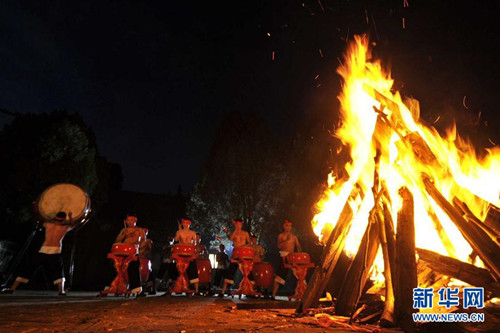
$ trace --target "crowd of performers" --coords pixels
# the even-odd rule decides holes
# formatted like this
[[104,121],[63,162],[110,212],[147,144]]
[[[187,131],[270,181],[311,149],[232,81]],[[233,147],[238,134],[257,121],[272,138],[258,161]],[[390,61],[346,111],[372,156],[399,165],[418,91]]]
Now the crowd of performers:
[[[161,264],[157,274],[141,274],[141,269],[151,271],[151,265],[150,261],[153,247],[153,243],[148,237],[148,229],[137,226],[137,216],[130,214],[124,220],[124,227],[117,236],[112,247],[119,246],[135,249],[128,257],[123,273],[125,286],[128,295],[145,296],[145,288],[150,295],[155,294],[160,283],[164,283],[167,291],[165,295],[176,292],[174,286],[180,277],[178,259],[171,250],[177,245],[184,245],[195,249],[192,258],[203,259],[207,260],[209,255],[206,248],[201,242],[201,234],[191,230],[191,220],[187,218],[180,219],[179,228],[174,237],[169,237],[163,248],[163,255]],[[59,295],[65,295],[63,262],[61,257],[62,241],[67,232],[72,229],[71,216],[61,212],[56,215],[54,220],[44,222],[45,234],[45,239],[37,254],[28,259],[10,288],[4,289],[2,293],[11,293],[22,283],[27,283],[31,276],[40,265],[44,265],[54,284],[58,287]],[[226,254],[224,244],[220,244],[215,259],[217,264],[214,276],[204,294],[213,296],[217,291],[219,298],[229,294],[229,287],[234,284],[238,269],[243,272],[241,263]],[[228,237],[233,246],[233,255],[238,248],[252,248],[254,257],[252,261],[256,263],[263,262],[265,255],[264,249],[257,242],[257,237],[242,229],[243,222],[236,218],[233,222],[234,228]],[[277,242],[281,257],[286,257],[290,254],[302,251],[300,243],[296,235],[292,234],[292,222],[285,220],[283,224],[283,232],[278,235]],[[197,262],[191,259],[187,268],[182,274],[187,275],[187,282],[192,291],[189,295],[200,295]],[[280,260],[278,266],[274,268],[274,279],[272,289],[272,298],[274,299],[280,286],[285,284],[286,276],[290,267],[286,265],[286,260]],[[119,294],[116,290],[120,286],[113,285],[119,279],[115,278],[112,284],[104,289],[101,294],[113,293]],[[118,275],[120,274],[117,260],[115,260],[115,267]],[[123,259],[123,257],[114,257],[110,253],[108,257],[114,259]],[[254,279],[251,272],[248,277],[252,284]],[[297,277],[296,270],[291,268],[293,275]],[[148,267],[141,267],[141,263],[147,263]]]

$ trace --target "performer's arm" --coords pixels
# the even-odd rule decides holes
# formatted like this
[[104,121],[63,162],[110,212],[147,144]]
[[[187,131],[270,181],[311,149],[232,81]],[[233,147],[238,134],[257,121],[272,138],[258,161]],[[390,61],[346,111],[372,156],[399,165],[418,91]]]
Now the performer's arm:
[[179,242],[180,240],[180,235],[179,231],[177,231],[175,236],[174,238],[174,242]]
[[118,243],[119,243],[125,240],[126,236],[127,229],[122,229],[117,237],[116,236],[115,242]]

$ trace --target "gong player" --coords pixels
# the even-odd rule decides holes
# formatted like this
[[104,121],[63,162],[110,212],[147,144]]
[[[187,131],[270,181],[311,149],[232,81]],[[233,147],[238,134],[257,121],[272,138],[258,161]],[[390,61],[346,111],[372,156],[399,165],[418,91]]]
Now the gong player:
[[62,252],[62,241],[67,232],[73,228],[71,211],[67,214],[61,211],[57,213],[51,221],[46,221],[42,224],[45,230],[45,239],[40,249],[36,255],[27,259],[25,266],[21,270],[15,281],[11,287],[3,290],[2,293],[13,293],[21,283],[28,283],[30,278],[39,266],[43,265],[54,284],[58,286],[59,295],[65,296],[64,283],[65,281],[63,264],[61,252]]
[[[137,226],[137,216],[134,214],[128,214],[124,220],[125,227],[121,230],[114,243],[120,243],[131,244],[139,247],[142,241],[146,240],[146,229]],[[140,272],[140,260],[134,260],[129,263],[127,271],[129,279],[129,288],[132,294],[136,294],[139,295],[142,291]]]

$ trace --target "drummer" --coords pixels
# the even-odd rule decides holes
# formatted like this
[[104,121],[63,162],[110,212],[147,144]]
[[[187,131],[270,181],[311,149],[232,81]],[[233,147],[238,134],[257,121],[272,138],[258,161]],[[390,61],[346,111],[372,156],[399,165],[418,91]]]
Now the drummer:
[[273,286],[273,290],[272,295],[273,299],[275,298],[280,284],[284,286],[286,277],[287,270],[284,266],[284,261],[286,257],[290,254],[295,252],[295,248],[297,248],[298,252],[302,251],[300,243],[296,235],[292,234],[292,222],[285,220],[283,226],[284,231],[278,235],[278,247],[280,251],[280,256],[282,259],[279,264],[275,274],[275,278]]
[[208,259],[208,251],[205,246],[205,245],[201,243],[201,233],[197,232],[196,234],[195,243],[195,249],[197,256],[197,258],[202,259]]
[[[175,238],[174,236],[174,241],[183,244],[187,244],[196,246],[196,233],[190,229],[191,224],[191,220],[187,218],[182,218],[179,225],[179,229],[176,233]],[[191,260],[188,267],[187,272],[189,283],[194,285],[195,289],[195,294],[198,294],[199,290],[198,285],[199,287],[199,281],[196,263],[195,260]]]
[[[134,214],[128,214],[124,220],[125,227],[121,230],[114,243],[120,243],[131,244],[136,246],[140,248],[140,243],[146,239],[146,229],[137,226],[137,216]],[[129,279],[129,288],[132,294],[136,294],[139,295],[142,291],[140,272],[140,260],[134,260],[129,263],[127,271]]]
[[260,262],[264,259],[265,255],[265,254],[264,250],[262,246],[258,244],[258,239],[256,235],[252,234],[250,237],[250,245],[254,250],[255,255],[254,262]]
[[54,284],[58,286],[59,295],[65,296],[64,283],[65,281],[63,264],[61,252],[62,252],[62,241],[67,232],[73,228],[72,222],[72,216],[71,212],[67,213],[61,211],[56,214],[52,221],[44,221],[43,226],[45,229],[45,239],[38,253],[33,258],[28,258],[26,265],[20,272],[12,286],[9,288],[2,290],[2,293],[13,293],[21,283],[28,283],[30,278],[40,265],[45,266]]
[[[233,252],[235,248],[242,247],[250,245],[250,234],[246,231],[242,230],[242,220],[238,219],[233,220],[234,227],[234,231],[230,234],[229,238],[233,243]],[[238,268],[238,263],[231,261],[229,267],[226,271],[224,278],[224,283],[219,297],[223,297],[228,285],[230,284],[234,284],[234,277]],[[252,280],[254,275],[250,274],[249,278]]]

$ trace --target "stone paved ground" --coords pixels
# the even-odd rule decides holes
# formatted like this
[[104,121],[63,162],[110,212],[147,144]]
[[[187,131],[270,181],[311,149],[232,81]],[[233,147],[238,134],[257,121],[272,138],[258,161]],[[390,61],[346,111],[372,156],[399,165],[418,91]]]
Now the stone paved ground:
[[[353,330],[341,327],[323,328],[317,325],[300,323],[295,320],[292,309],[276,309],[236,310],[236,303],[243,301],[229,298],[220,299],[213,297],[160,297],[132,298],[114,297],[96,298],[94,293],[71,293],[65,297],[57,297],[55,293],[18,291],[15,295],[0,295],[0,332],[66,332],[70,333],[83,332],[222,332],[349,332]],[[376,326],[360,326],[372,330]]]

